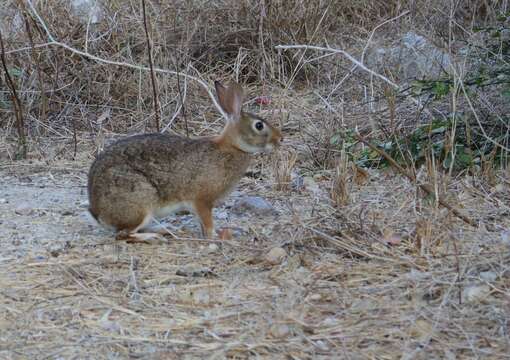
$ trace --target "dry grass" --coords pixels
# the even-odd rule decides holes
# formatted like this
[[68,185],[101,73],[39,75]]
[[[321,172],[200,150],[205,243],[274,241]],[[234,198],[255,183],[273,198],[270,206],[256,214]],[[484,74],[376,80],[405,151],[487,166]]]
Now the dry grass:
[[[422,204],[418,214],[414,187],[392,174],[378,171],[372,173],[372,181],[351,191],[352,203],[339,211],[329,206],[328,179],[318,182],[319,192],[304,190],[291,194],[260,189],[260,181],[244,180],[240,188],[244,192],[256,191],[271,199],[280,213],[276,222],[250,215],[237,219],[233,225],[251,229],[248,234],[220,243],[171,239],[166,245],[138,245],[114,244],[110,235],[93,236],[76,218],[67,223],[69,233],[54,239],[54,243],[67,242],[65,246],[51,252],[29,251],[26,256],[17,258],[6,255],[0,265],[1,305],[0,358],[140,357],[159,358],[329,358],[333,357],[384,358],[477,357],[504,358],[508,353],[508,319],[509,259],[508,244],[500,238],[501,230],[510,226],[506,210],[480,193],[479,187],[459,179],[449,185],[472,215],[485,224],[476,230],[435,207]],[[45,189],[80,185],[66,175],[70,171],[84,179],[84,165],[76,164],[49,167],[40,164],[41,175],[51,170],[52,180]],[[38,188],[34,165],[2,168],[3,178],[22,179],[29,173]],[[265,255],[274,246],[282,246],[288,254],[281,263],[273,265],[264,262]],[[387,243],[389,231],[398,236],[399,243]],[[508,200],[510,193],[507,189],[497,197]],[[0,208],[1,218],[10,221],[9,214]],[[468,289],[481,289],[475,298]],[[37,222],[62,221],[43,218]]]
[[292,177],[295,166],[297,159],[297,155],[294,151],[285,149],[278,152],[274,157],[272,163],[272,172],[274,175],[275,190],[280,191],[289,191],[292,187]]
[[[87,53],[81,55],[57,45],[6,54],[24,111],[29,160],[16,161],[16,129],[9,94],[4,82],[0,83],[0,178],[8,185],[0,190],[0,234],[5,234],[0,260],[0,358],[177,358],[284,358],[289,359],[326,358],[506,358],[509,352],[509,229],[510,177],[496,166],[495,153],[483,157],[479,167],[460,174],[443,169],[428,155],[423,167],[410,162],[405,170],[419,179],[412,183],[391,169],[365,169],[355,164],[344,150],[364,152],[368,147],[345,136],[351,128],[370,139],[389,139],[414,130],[417,124],[454,109],[471,113],[467,100],[457,93],[434,108],[421,108],[406,93],[388,89],[388,85],[353,67],[352,62],[317,51],[277,51],[274,46],[282,44],[325,44],[344,49],[359,59],[376,26],[409,10],[409,14],[376,29],[375,36],[383,42],[411,29],[424,34],[454,56],[456,48],[444,36],[466,37],[473,24],[489,23],[499,11],[509,6],[507,1],[424,2],[380,1],[179,1],[171,4],[147,0],[148,32],[153,41],[154,67],[184,73],[211,83],[216,79],[237,79],[247,86],[247,107],[281,125],[287,148],[272,157],[260,157],[240,186],[240,193],[262,196],[271,201],[280,215],[270,218],[247,214],[229,219],[233,240],[172,239],[165,245],[127,245],[90,230],[79,216],[60,216],[55,204],[39,210],[22,221],[13,211],[17,204],[2,202],[2,197],[21,184],[31,191],[61,191],[64,187],[84,201],[86,171],[93,157],[108,142],[126,134],[154,130],[153,90],[149,73],[138,68],[101,63],[90,57],[148,67],[147,46],[139,1],[106,1],[104,18],[99,24],[86,26],[71,15],[67,1],[34,2],[56,40]],[[203,87],[194,79],[157,71],[155,81],[161,115],[161,126],[165,131],[198,136],[217,132],[224,124]],[[505,104],[482,92],[471,99],[482,117],[486,113],[504,114]],[[31,45],[24,29],[3,35],[7,52]],[[439,205],[440,198],[455,206],[477,224],[470,227]],[[43,240],[45,245],[24,243],[50,223],[60,229]],[[30,21],[34,44],[47,42],[42,26],[34,18]],[[269,263],[265,255],[276,246],[287,253],[281,262]],[[17,1],[7,1],[8,23],[15,23]],[[424,195],[418,186],[429,183],[433,191]],[[398,83],[398,79],[388,70],[383,75]],[[259,104],[261,95],[271,104]],[[54,250],[50,244],[68,244]]]
[[348,157],[344,148],[341,152],[333,177],[331,184],[331,198],[334,204],[339,207],[346,205],[350,202],[349,169],[349,162]]

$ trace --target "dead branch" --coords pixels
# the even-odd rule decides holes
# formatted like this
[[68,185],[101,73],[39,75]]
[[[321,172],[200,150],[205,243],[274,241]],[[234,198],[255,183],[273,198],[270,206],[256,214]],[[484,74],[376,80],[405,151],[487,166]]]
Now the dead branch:
[[153,93],[153,101],[155,114],[156,130],[158,133],[160,130],[160,109],[158,100],[158,96],[156,84],[156,80],[154,70],[153,60],[152,53],[152,40],[150,37],[148,29],[146,11],[146,5],[145,0],[142,0],[142,4],[143,22],[148,50],[148,54],[150,70],[152,87]]
[[10,91],[11,98],[13,103],[18,135],[18,144],[19,148],[18,150],[18,154],[21,158],[25,159],[27,155],[27,148],[25,132],[25,127],[24,122],[22,105],[17,93],[15,84],[10,75],[7,65],[5,57],[5,51],[2,33],[0,29],[0,57],[5,74],[6,83]]

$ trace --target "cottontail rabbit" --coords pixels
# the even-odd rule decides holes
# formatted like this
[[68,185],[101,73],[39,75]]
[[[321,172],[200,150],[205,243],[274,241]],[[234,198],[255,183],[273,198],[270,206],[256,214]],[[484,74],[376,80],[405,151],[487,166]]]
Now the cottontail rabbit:
[[181,209],[189,210],[198,216],[201,222],[202,236],[211,238],[214,228],[212,214],[212,209],[216,201],[229,193],[244,174],[254,153],[271,151],[282,140],[280,131],[261,118],[242,111],[243,91],[239,84],[233,83],[226,87],[215,81],[216,90],[220,105],[229,118],[221,134],[217,136],[192,139],[157,133],[133,136],[117,141],[100,154],[91,166],[88,179],[89,207],[90,213],[102,224],[115,228],[121,237],[131,241],[144,241],[158,235],[153,233],[139,233],[150,221],[154,217],[163,217]]

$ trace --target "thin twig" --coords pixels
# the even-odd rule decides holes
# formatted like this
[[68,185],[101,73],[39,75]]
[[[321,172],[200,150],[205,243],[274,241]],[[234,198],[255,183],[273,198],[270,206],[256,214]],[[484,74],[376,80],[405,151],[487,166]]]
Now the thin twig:
[[39,113],[39,120],[45,123],[48,102],[46,93],[44,88],[44,84],[42,76],[42,72],[41,63],[36,53],[33,38],[32,32],[28,15],[28,12],[24,3],[22,0],[17,0],[22,9],[22,13],[24,18],[25,26],[28,37],[31,50],[30,51],[31,56],[34,63],[36,64],[37,76],[41,94],[41,105]]
[[16,90],[16,87],[10,75],[7,65],[5,57],[5,51],[2,33],[0,29],[0,56],[5,75],[6,82],[11,94],[12,103],[13,103],[16,120],[18,135],[18,140],[19,150],[18,154],[22,159],[26,158],[27,154],[27,147],[26,142],[25,129],[22,106]]
[[[180,104],[178,109],[176,113],[180,113],[184,121],[186,137],[189,137],[189,130],[188,121],[185,104],[186,98],[186,94],[187,82],[184,83],[184,95],[181,88],[181,84],[180,77],[177,77],[177,83],[178,93]],[[176,56],[172,58],[174,65],[175,70],[177,71],[179,64],[183,63],[180,50],[183,46],[182,41],[178,48],[175,52]],[[173,29],[176,34],[177,32],[177,17],[178,15],[176,11],[173,21]],[[189,40],[185,47],[185,48],[189,49]],[[190,66],[187,66],[186,73],[188,72]],[[187,62],[187,52],[186,57],[185,62]]]
[[301,49],[310,50],[325,51],[340,54],[344,56],[348,59],[353,63],[363,70],[380,79],[387,83],[396,89],[400,89],[400,86],[390,80],[386,77],[368,68],[361,62],[356,59],[351,55],[345,51],[340,49],[336,49],[328,47],[323,47],[308,45],[278,45],[274,48],[283,50],[292,49]]
[[155,114],[156,130],[158,132],[160,132],[160,111],[157,92],[153,61],[152,52],[152,41],[149,34],[147,22],[146,9],[146,5],[145,0],[142,0],[142,4],[143,22],[145,31],[148,50],[149,63],[150,69],[151,79],[153,94],[153,101]]

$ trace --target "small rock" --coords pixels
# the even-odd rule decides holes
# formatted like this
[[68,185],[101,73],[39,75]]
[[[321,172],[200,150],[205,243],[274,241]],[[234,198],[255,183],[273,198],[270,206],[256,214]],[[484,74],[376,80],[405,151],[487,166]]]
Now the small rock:
[[0,198],[0,204],[6,204],[8,202],[7,199],[3,198]]
[[280,247],[274,247],[266,254],[265,259],[269,264],[273,265],[277,265],[281,263],[285,258],[287,255],[286,250]]
[[494,272],[490,271],[485,271],[480,273],[480,278],[485,281],[490,282],[492,282],[496,280],[497,276],[498,275]]
[[209,252],[214,252],[218,251],[219,247],[217,244],[212,243],[208,245],[208,248]]
[[290,332],[290,328],[288,325],[284,324],[273,324],[270,328],[269,333],[270,331],[271,336],[275,338],[283,338],[289,336]]
[[491,290],[489,286],[484,284],[476,284],[474,285],[470,285],[464,288],[462,292],[463,299],[467,302],[471,302],[471,303],[483,301],[489,294]]
[[322,340],[319,340],[315,341],[315,346],[322,350],[323,351],[327,351],[329,350],[329,346],[323,341]]
[[71,210],[63,210],[61,213],[61,215],[66,216],[74,215],[74,212]]
[[338,320],[334,317],[330,317],[332,316],[325,318],[321,323],[322,326],[329,327],[337,326],[338,324]]
[[310,301],[311,300],[314,301],[318,301],[322,299],[322,295],[318,293],[316,293],[309,296]]
[[243,196],[234,203],[232,211],[236,213],[241,214],[246,212],[250,212],[259,215],[272,215],[277,213],[273,206],[267,201],[261,197],[255,196]]
[[200,304],[204,305],[205,304],[209,304],[211,299],[210,300],[210,295],[208,290],[206,289],[197,289],[195,292],[194,290],[192,296],[193,300],[193,304]]
[[221,220],[226,220],[228,219],[228,215],[227,211],[223,210],[215,212],[215,218]]
[[22,215],[27,216],[33,214],[34,210],[29,204],[21,204],[15,209],[15,213],[18,215]]
[[102,20],[104,15],[101,7],[96,0],[71,0],[71,7],[73,15],[79,17],[82,22],[85,23],[97,24]]
[[316,194],[320,192],[320,189],[317,183],[313,177],[309,176],[303,178],[303,182],[304,188],[308,191],[313,193]]
[[303,177],[293,172],[291,174],[291,185],[293,190],[299,191],[303,189],[304,187],[304,181]]
[[505,191],[505,186],[501,183],[499,184],[497,184],[494,188],[495,192],[501,193]]
[[502,243],[503,243],[510,246],[510,229],[509,229],[502,231],[501,234],[500,233]]
[[366,63],[371,68],[381,70],[385,68],[399,68],[395,75],[407,78],[421,78],[425,76],[435,77],[440,75],[445,71],[449,71],[451,60],[448,54],[428,40],[424,37],[413,32],[408,32],[399,39],[389,46],[374,46],[369,49],[367,53]]

